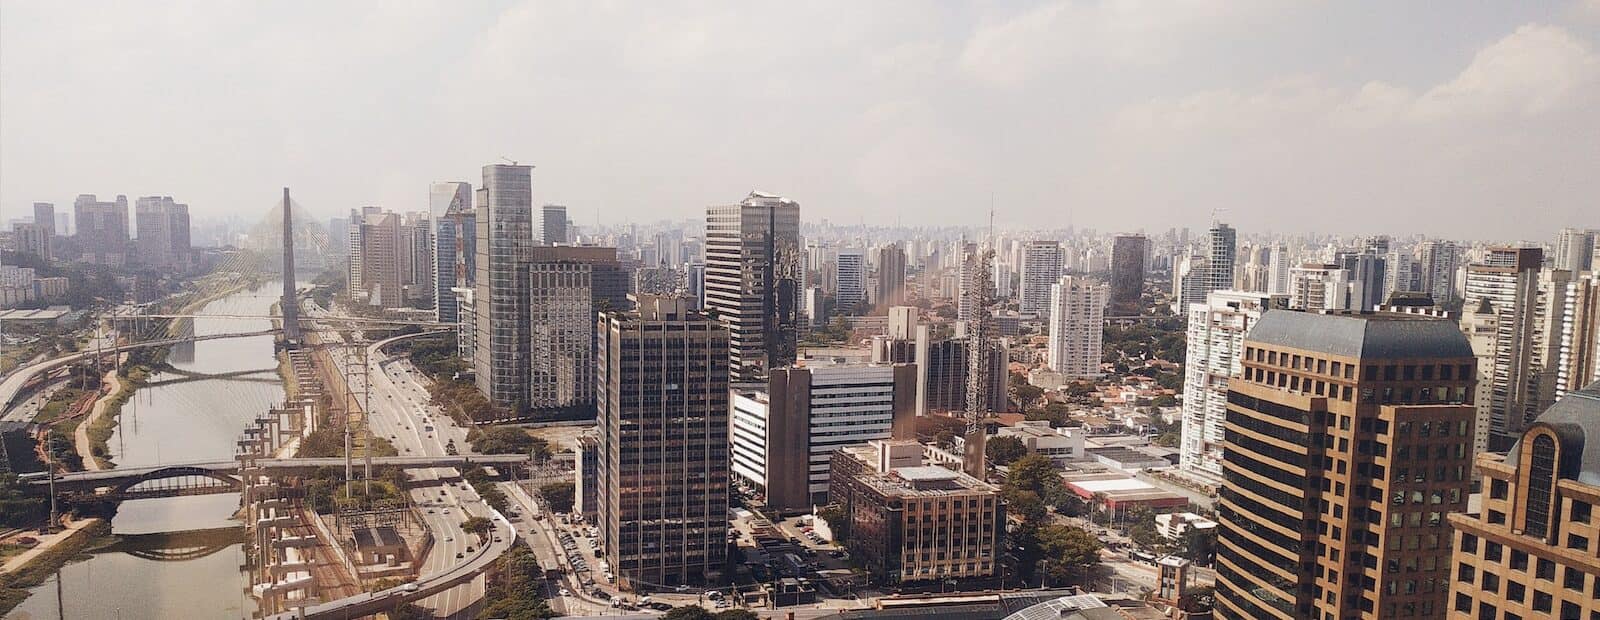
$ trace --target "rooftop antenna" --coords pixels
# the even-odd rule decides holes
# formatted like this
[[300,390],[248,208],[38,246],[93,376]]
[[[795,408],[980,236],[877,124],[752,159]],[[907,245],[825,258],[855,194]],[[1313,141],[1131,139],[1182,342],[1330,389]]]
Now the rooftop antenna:
[[500,159],[509,163],[512,165],[520,165],[517,161],[504,156],[500,156]]

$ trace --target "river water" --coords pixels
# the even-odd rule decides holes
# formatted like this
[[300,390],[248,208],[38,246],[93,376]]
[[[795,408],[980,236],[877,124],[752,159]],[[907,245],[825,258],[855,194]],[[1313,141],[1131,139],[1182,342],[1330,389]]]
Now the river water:
[[[285,398],[277,373],[272,335],[203,341],[175,347],[167,359],[176,370],[154,374],[125,407],[117,430],[108,442],[115,464],[128,467],[231,460],[236,440],[256,417]],[[254,606],[245,593],[244,554],[240,544],[210,547],[95,553],[87,560],[66,565],[59,574],[65,609],[58,608],[56,578],[44,582],[7,619],[82,618],[130,620],[181,618],[241,618],[252,614]],[[232,518],[240,498],[236,494],[124,501],[112,524],[114,533],[130,535],[238,526]],[[254,291],[244,291],[209,303],[198,314],[265,315],[278,299],[281,283],[268,283]],[[197,335],[256,331],[272,327],[267,320],[195,319],[193,329]]]

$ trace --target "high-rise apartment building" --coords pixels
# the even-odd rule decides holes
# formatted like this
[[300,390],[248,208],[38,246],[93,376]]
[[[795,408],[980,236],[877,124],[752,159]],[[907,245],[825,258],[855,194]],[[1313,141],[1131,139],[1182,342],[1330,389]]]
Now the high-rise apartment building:
[[1585,619],[1600,617],[1600,567],[1594,559],[1600,555],[1600,524],[1592,510],[1600,495],[1600,464],[1595,443],[1600,440],[1600,382],[1570,393],[1536,418],[1506,453],[1479,455],[1476,466],[1483,479],[1482,505],[1474,512],[1449,514],[1448,519],[1454,531],[1452,560],[1447,564],[1450,593],[1448,610],[1451,618],[1536,618]]
[[475,293],[473,303],[476,316],[474,368],[477,388],[494,403],[523,411],[527,405],[529,355],[527,270],[519,258],[534,246],[530,165],[489,164],[483,167],[483,184],[477,189]]
[[1023,258],[1021,274],[1021,285],[1019,289],[1019,311],[1026,313],[1032,313],[1045,318],[1050,312],[1052,287],[1061,279],[1064,254],[1060,242],[1045,240],[1036,240],[1028,243],[1023,249]]
[[1110,300],[1112,316],[1132,316],[1142,313],[1141,300],[1145,276],[1147,270],[1146,259],[1149,253],[1149,239],[1143,235],[1117,235],[1113,242],[1111,262]]
[[893,307],[903,305],[906,301],[906,287],[907,259],[906,252],[897,242],[878,248],[877,254],[878,274],[875,306],[881,311]]
[[52,247],[52,237],[50,229],[33,222],[15,222],[12,227],[13,244],[17,253],[32,254],[47,262],[53,258]]
[[1285,308],[1287,299],[1283,296],[1235,291],[1214,291],[1208,295],[1206,304],[1191,304],[1187,310],[1187,337],[1179,467],[1184,471],[1214,485],[1223,479],[1224,426],[1230,378],[1240,374],[1244,337],[1266,311]]
[[353,296],[367,304],[387,308],[403,306],[403,289],[406,272],[405,240],[401,234],[401,219],[398,214],[369,206],[357,211],[352,209],[350,231],[350,291]]
[[[1361,311],[1372,311],[1382,304],[1385,298],[1385,287],[1387,279],[1387,265],[1384,256],[1375,249],[1370,249],[1359,252],[1343,252],[1338,255],[1338,265],[1348,277],[1347,300],[1346,309]],[[1387,239],[1382,244],[1383,252],[1387,252]]]
[[767,505],[781,511],[805,511],[827,502],[831,453],[840,448],[873,440],[915,438],[915,395],[916,369],[910,364],[809,364],[804,367],[775,369],[769,373],[766,389],[737,391],[732,397],[731,472],[765,493]]
[[1351,308],[1349,300],[1350,280],[1348,271],[1332,264],[1319,264],[1309,263],[1290,269],[1289,282],[1289,308],[1299,310],[1343,310]]
[[476,231],[472,189],[469,182],[435,182],[430,187],[430,214],[434,223],[433,239],[434,245],[433,256],[434,305],[437,321],[445,323],[455,323],[472,318],[459,316],[459,303],[453,288],[471,288],[474,272]]
[[1559,233],[1556,240],[1551,268],[1577,273],[1597,269],[1594,265],[1595,249],[1600,239],[1600,230],[1571,228],[1564,228]]
[[723,324],[691,310],[682,298],[639,297],[636,310],[602,312],[598,324],[597,399],[600,426],[598,470],[600,540],[613,570],[623,588],[666,586],[705,581],[726,564],[729,497],[729,332]]
[[1561,315],[1562,325],[1555,393],[1558,398],[1583,386],[1600,380],[1600,273],[1589,272],[1576,277],[1568,284]]
[[77,197],[74,204],[75,240],[84,262],[95,264],[118,266],[126,264],[130,238],[128,202],[126,196],[120,195],[112,202],[99,202],[94,194],[84,194]]
[[1428,294],[1436,304],[1443,305],[1460,298],[1457,287],[1460,251],[1453,241],[1425,241],[1419,245],[1418,277],[1420,290]]
[[1270,247],[1268,270],[1268,285],[1265,292],[1272,295],[1289,295],[1290,271],[1294,263],[1287,247],[1280,243]]
[[541,215],[540,238],[544,245],[554,245],[567,243],[569,224],[567,207],[559,205],[543,205]]
[[1477,402],[1479,424],[1487,427],[1488,444],[1483,449],[1502,452],[1523,433],[1525,425],[1540,411],[1537,360],[1539,344],[1539,272],[1542,261],[1542,250],[1535,248],[1494,247],[1487,250],[1482,261],[1467,267],[1463,323],[1465,327],[1470,315],[1492,314],[1495,331],[1491,338],[1479,342],[1486,347],[1478,350],[1479,382],[1489,384],[1482,391],[1489,398]]
[[1049,314],[1048,359],[1051,369],[1066,377],[1079,378],[1092,378],[1100,376],[1100,365],[1102,358],[1104,327],[1104,312],[1109,289],[1106,284],[1085,277],[1065,276],[1051,287],[1051,305]]
[[1471,482],[1472,390],[1475,358],[1466,339],[1451,321],[1420,315],[1379,313],[1337,314],[1274,311],[1265,313],[1245,338],[1241,373],[1230,380],[1225,428],[1224,481],[1218,506],[1217,616],[1229,619],[1334,619],[1443,618],[1451,570],[1448,513],[1465,510]]
[[170,196],[151,196],[135,199],[135,224],[137,232],[137,253],[139,262],[146,265],[172,269],[185,269],[189,263],[190,253],[190,219],[187,205],[175,202]]
[[731,372],[739,379],[754,379],[763,375],[767,369],[793,364],[796,354],[799,304],[803,277],[799,232],[799,205],[793,200],[754,191],[740,204],[708,207],[706,231],[705,309],[729,327]]
[[837,283],[836,308],[843,313],[853,313],[861,309],[866,299],[867,266],[865,252],[858,248],[839,249],[836,257]]

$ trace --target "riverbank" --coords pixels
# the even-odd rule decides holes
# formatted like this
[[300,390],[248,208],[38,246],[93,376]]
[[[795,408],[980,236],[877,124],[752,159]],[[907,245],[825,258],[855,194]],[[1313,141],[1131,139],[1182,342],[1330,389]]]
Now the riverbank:
[[28,597],[30,589],[42,583],[51,575],[85,551],[95,546],[109,543],[111,528],[108,521],[96,517],[70,523],[64,530],[48,537],[42,537],[35,547],[10,559],[0,571],[0,617],[8,614]]
[[[79,455],[92,455],[84,461],[84,469],[90,471],[97,471],[114,467],[107,455],[106,441],[115,425],[115,418],[109,419],[106,413],[114,399],[124,393],[125,386],[115,369],[106,373],[101,382],[111,388],[95,402],[87,419],[78,425],[74,431],[76,449]],[[98,427],[104,427],[103,435],[97,443],[94,438],[102,433],[91,432]]]

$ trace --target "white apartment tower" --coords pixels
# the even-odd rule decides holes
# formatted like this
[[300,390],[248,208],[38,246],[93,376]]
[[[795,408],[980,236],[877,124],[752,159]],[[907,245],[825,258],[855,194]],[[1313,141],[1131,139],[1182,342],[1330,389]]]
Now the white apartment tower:
[[1102,356],[1104,311],[1110,291],[1106,284],[1082,277],[1064,276],[1051,287],[1051,306],[1049,316],[1048,359],[1051,369],[1068,377],[1099,377]]
[[1230,378],[1240,372],[1243,338],[1266,310],[1283,308],[1285,297],[1267,294],[1232,291],[1214,291],[1208,295],[1206,303],[1191,304],[1188,308],[1187,343],[1182,409],[1182,436],[1180,444],[1180,469],[1208,482],[1220,483],[1223,477],[1224,422],[1227,411],[1227,398]]
[[1064,255],[1060,242],[1045,240],[1030,241],[1024,248],[1019,295],[1019,310],[1024,313],[1033,313],[1041,317],[1047,316],[1051,310],[1051,291],[1061,278]]

